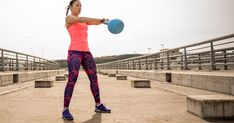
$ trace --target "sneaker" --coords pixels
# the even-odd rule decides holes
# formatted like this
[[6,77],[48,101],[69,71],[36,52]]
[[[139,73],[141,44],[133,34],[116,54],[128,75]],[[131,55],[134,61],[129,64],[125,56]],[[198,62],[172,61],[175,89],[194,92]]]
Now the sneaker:
[[73,120],[73,117],[69,111],[69,109],[65,109],[67,110],[63,111],[62,116],[63,119],[66,120]]
[[101,105],[97,106],[95,106],[95,112],[102,113],[111,113],[111,110],[106,108],[102,103]]

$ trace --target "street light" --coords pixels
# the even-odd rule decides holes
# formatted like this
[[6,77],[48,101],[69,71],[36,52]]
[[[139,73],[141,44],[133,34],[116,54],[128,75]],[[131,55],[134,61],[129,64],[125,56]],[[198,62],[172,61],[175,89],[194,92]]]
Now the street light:
[[151,48],[146,48],[149,50],[149,55],[150,53]]
[[164,49],[164,44],[161,44],[162,49]]

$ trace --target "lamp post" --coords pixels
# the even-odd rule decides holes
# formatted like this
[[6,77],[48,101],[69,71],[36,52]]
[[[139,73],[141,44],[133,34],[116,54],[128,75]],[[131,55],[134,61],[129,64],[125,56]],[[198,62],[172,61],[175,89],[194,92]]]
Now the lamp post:
[[161,44],[162,49],[164,49],[164,44]]
[[149,55],[150,53],[151,48],[146,48],[149,50]]

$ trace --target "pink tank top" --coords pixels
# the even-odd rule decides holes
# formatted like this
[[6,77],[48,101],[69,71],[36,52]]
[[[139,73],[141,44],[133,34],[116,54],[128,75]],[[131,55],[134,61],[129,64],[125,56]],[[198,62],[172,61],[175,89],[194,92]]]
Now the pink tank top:
[[87,34],[88,27],[86,23],[75,23],[71,25],[68,29],[68,30],[70,37],[71,41],[70,43],[69,50],[84,51],[90,51],[89,49],[88,42],[87,37],[88,39],[88,32]]

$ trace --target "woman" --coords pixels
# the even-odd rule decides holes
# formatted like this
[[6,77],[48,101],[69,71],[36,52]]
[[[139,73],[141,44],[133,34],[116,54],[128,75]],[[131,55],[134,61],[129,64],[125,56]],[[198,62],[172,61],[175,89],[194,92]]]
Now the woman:
[[[78,77],[80,65],[82,65],[83,68],[88,76],[88,77],[90,81],[90,87],[96,104],[95,107],[95,112],[105,113],[109,113],[112,111],[111,110],[107,108],[102,104],[100,100],[100,96],[98,82],[96,69],[96,65],[91,53],[90,52],[87,39],[88,34],[87,33],[87,25],[97,25],[101,24],[106,21],[109,21],[106,19],[100,19],[83,17],[79,17],[79,15],[81,11],[81,4],[79,0],[71,0],[68,6],[66,15],[66,27],[70,35],[71,41],[68,53],[68,59],[67,57],[69,75],[67,84],[65,88],[64,97],[64,109],[62,114],[62,118],[66,120],[73,120],[73,116],[72,115],[69,111],[69,107],[70,101],[72,97],[73,89]],[[69,16],[68,14],[69,10],[72,12]]]

